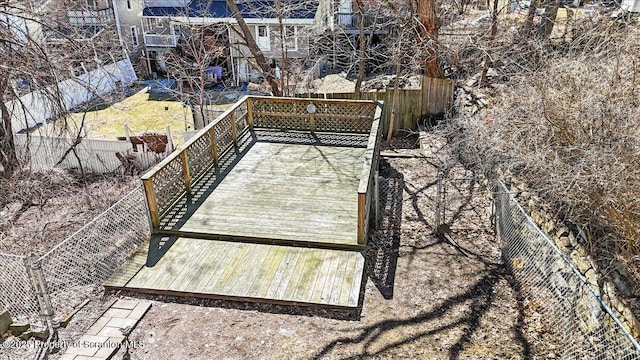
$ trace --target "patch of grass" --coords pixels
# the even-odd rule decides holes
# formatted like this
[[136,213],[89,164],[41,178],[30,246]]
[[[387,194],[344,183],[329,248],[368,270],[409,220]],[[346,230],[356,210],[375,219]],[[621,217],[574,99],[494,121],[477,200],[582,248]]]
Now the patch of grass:
[[85,125],[89,130],[89,136],[93,138],[101,138],[114,139],[124,135],[124,124],[128,124],[131,135],[140,135],[147,132],[165,133],[166,125],[170,126],[174,144],[179,144],[183,142],[183,131],[188,130],[193,130],[193,121],[190,108],[183,108],[182,103],[174,101],[157,101],[149,100],[149,95],[144,89],[131,96],[104,109],[86,112],[86,117],[84,112],[73,113],[69,121],[72,128],[80,126],[83,116],[85,116]]

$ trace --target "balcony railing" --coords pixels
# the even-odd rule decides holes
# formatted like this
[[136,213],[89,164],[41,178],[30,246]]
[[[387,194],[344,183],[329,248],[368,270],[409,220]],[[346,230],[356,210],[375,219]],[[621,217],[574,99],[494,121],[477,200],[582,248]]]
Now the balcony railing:
[[113,9],[109,8],[97,10],[71,10],[67,12],[68,19],[71,25],[80,26],[90,26],[111,24],[115,22],[115,17],[113,11]]
[[[357,12],[345,13],[338,12],[336,15],[337,25],[343,28],[350,29],[358,29],[361,15]],[[368,29],[376,25],[377,28],[389,20],[387,17],[383,17],[381,16],[377,17],[371,14],[364,14],[364,28]]]
[[151,34],[144,34],[144,41],[146,46],[159,47],[176,47],[178,40],[178,35],[173,35]]

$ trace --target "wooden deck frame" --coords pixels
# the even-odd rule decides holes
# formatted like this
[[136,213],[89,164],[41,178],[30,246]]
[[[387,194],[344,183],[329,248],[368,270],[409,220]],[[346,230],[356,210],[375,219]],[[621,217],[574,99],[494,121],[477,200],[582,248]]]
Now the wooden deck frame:
[[[357,242],[360,248],[366,245],[371,213],[376,211],[374,197],[375,179],[381,135],[380,127],[382,110],[380,102],[348,100],[333,100],[245,96],[152,169],[142,176],[153,234],[158,232],[162,218],[180,198],[191,191],[192,187],[209,169],[220,166],[219,161],[222,154],[236,147],[240,133],[258,128],[275,128],[285,130],[299,130],[312,132],[369,133],[369,137],[358,191]],[[231,134],[231,141],[225,141],[224,136],[227,132]],[[308,104],[313,104],[317,110],[309,112]],[[348,114],[338,113],[343,110]]]

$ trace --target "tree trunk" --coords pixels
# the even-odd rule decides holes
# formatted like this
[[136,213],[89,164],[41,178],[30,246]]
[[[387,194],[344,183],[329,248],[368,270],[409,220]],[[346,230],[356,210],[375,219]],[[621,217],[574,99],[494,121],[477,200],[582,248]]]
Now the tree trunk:
[[281,96],[282,94],[276,78],[275,79],[274,73],[261,50],[257,45],[253,35],[249,29],[240,12],[237,6],[233,0],[226,0],[226,4],[228,5],[232,12],[234,19],[238,22],[241,32],[248,47],[260,68],[265,75],[267,81],[271,87],[274,96]]
[[399,96],[400,92],[399,87],[399,80],[401,69],[401,64],[402,54],[397,54],[396,60],[396,64],[394,84],[394,92],[392,100],[391,116],[390,117],[389,126],[387,136],[387,144],[390,144],[392,139],[393,134],[393,130],[395,125],[397,109],[399,101]]
[[545,11],[543,19],[540,25],[539,33],[543,39],[547,39],[549,38],[553,30],[555,24],[560,3],[560,0],[555,0],[545,8]]
[[423,41],[429,43],[424,59],[424,75],[435,78],[444,78],[444,72],[440,63],[439,56],[439,52],[437,46],[438,34],[441,24],[438,14],[439,7],[436,0],[417,0],[417,10],[421,24],[422,24],[421,29]]
[[537,8],[538,8],[538,0],[531,0],[530,3],[527,16],[523,27],[523,31],[522,33],[524,37],[528,37],[533,27],[533,24]]
[[362,0],[355,0],[358,7],[359,21],[359,54],[358,73],[355,85],[355,92],[354,97],[357,101],[361,99],[361,87],[365,74],[365,54],[366,42],[364,30],[364,5]]
[[286,32],[285,27],[283,23],[283,19],[282,8],[281,0],[275,0],[276,13],[278,18],[278,22],[280,34],[281,60],[280,79],[280,87],[281,91],[284,96],[288,96],[288,89],[285,89],[285,74],[287,74],[287,57]]
[[[499,0],[494,0],[493,4],[492,15],[492,24],[490,37],[489,42],[490,47],[492,47],[493,41],[497,33],[498,15],[499,10],[498,8],[499,4]],[[487,75],[491,62],[491,50],[487,50],[484,57],[483,64],[483,69],[481,74],[480,85],[482,86],[486,85],[487,81]]]
[[[0,101],[0,119],[2,123],[0,127],[0,163],[4,169],[2,176],[5,178],[9,179],[18,167],[18,163],[12,129],[11,115],[3,101]],[[0,99],[5,99],[4,95],[7,90],[9,85],[7,79],[0,79]]]

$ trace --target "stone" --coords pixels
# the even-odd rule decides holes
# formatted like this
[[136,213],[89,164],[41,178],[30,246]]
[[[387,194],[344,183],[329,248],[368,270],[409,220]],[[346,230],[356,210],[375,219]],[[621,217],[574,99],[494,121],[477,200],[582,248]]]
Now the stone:
[[[568,237],[569,233],[569,231],[566,226],[565,226],[562,225],[557,228],[555,233],[556,235],[556,237]],[[568,238],[567,239],[568,241]]]
[[591,285],[596,286],[598,283],[598,276],[594,269],[588,269],[584,274],[584,275],[587,279]]
[[632,334],[636,337],[640,337],[640,322],[634,315],[634,317],[632,320],[632,324],[631,326],[632,330]]
[[571,248],[572,246],[572,245],[568,236],[562,236],[558,238],[558,245],[561,247],[567,248]]
[[568,236],[572,246],[577,247],[578,245],[577,239],[574,233],[570,231]]
[[575,256],[572,260],[575,265],[582,274],[586,274],[586,273],[589,269],[593,269],[591,262],[586,258],[582,256]]
[[630,297],[632,295],[630,291],[625,282],[621,279],[620,275],[616,272],[611,273],[611,278],[614,284],[620,295],[626,298],[626,297]]
[[8,311],[4,310],[5,311],[0,311],[0,334],[4,334],[9,328],[13,321],[11,315]]
[[23,333],[29,330],[30,325],[27,323],[13,323],[9,326],[9,330],[14,336],[18,336]]
[[34,337],[41,340],[47,340],[49,337],[50,333],[48,329],[45,328],[40,330],[28,331],[31,332],[32,337]]

